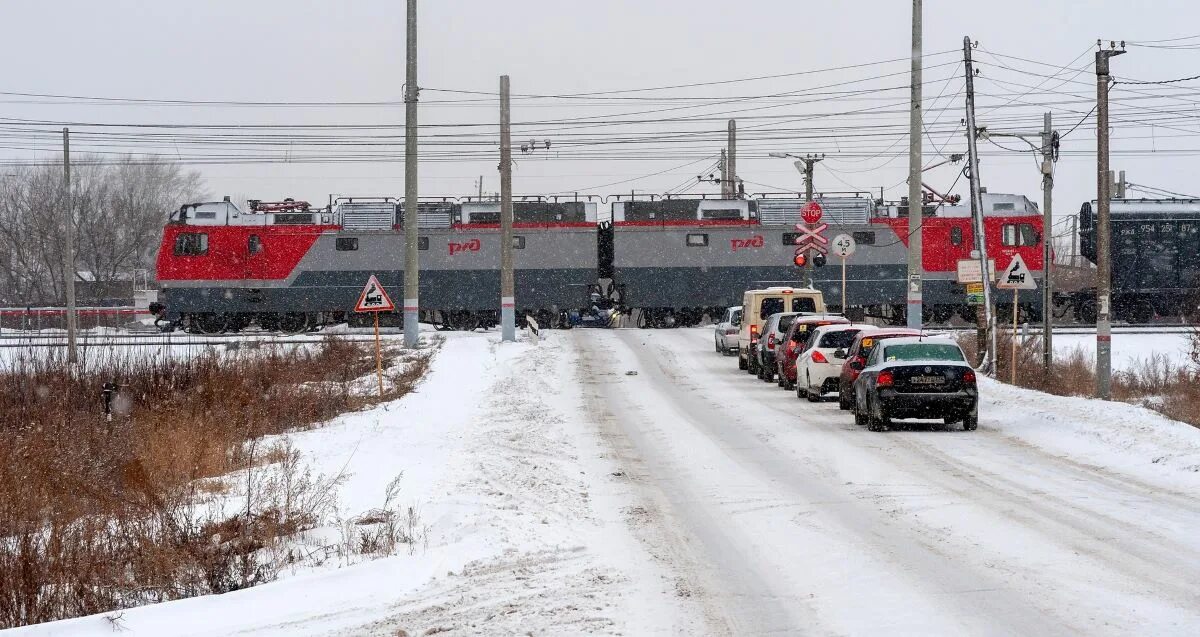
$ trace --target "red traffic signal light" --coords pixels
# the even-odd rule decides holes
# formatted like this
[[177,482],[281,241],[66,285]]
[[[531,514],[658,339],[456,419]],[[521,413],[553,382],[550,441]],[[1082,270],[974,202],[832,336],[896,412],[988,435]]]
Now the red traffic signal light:
[[805,252],[801,250],[797,250],[794,256],[794,264],[799,267],[804,267],[807,262],[807,256]]

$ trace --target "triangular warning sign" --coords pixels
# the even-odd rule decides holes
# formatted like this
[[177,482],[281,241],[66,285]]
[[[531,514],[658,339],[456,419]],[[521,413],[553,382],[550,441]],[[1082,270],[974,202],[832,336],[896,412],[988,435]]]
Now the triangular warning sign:
[[1001,275],[996,284],[998,288],[1005,289],[1029,290],[1037,289],[1037,284],[1031,272],[1019,254],[1014,254],[1013,259]]
[[395,305],[375,276],[371,275],[359,298],[355,308],[355,312],[383,312],[395,310]]

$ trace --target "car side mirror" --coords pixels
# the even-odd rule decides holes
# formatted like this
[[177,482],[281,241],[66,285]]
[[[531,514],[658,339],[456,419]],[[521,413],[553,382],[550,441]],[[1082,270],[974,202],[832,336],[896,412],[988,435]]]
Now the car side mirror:
[[847,358],[847,353],[845,349],[839,347],[833,354],[833,358],[843,359]]
[[849,365],[850,368],[857,371],[861,371],[864,367],[860,361],[855,360],[850,362]]

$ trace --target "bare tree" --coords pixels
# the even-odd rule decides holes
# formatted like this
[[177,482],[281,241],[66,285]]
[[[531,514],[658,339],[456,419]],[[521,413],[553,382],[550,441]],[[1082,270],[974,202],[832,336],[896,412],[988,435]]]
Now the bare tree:
[[[170,211],[201,196],[202,179],[196,171],[185,171],[180,165],[166,161],[127,157],[111,161],[82,156],[72,170],[72,221],[76,227],[76,269],[90,272],[94,281],[107,282],[127,279],[134,270],[152,267],[163,225]],[[23,168],[0,180],[0,301],[7,305],[62,302],[62,166],[46,165]]]

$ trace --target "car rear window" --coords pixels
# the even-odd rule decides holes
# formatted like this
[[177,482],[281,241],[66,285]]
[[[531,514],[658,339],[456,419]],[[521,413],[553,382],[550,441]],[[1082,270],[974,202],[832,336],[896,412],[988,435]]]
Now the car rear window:
[[923,343],[910,343],[904,344],[886,345],[882,357],[885,362],[917,360],[960,361],[965,360],[959,347],[953,344]]
[[813,298],[805,297],[791,298],[791,310],[786,309],[784,298],[776,297],[772,298],[764,298],[760,304],[760,318],[764,319],[773,314],[787,311],[796,312],[816,312],[816,306]]
[[797,315],[783,315],[779,317],[778,331],[782,332],[787,331],[790,326],[795,322]]
[[823,335],[817,347],[823,348],[841,349],[850,347],[859,330],[854,329],[850,330],[842,330],[830,332]]

